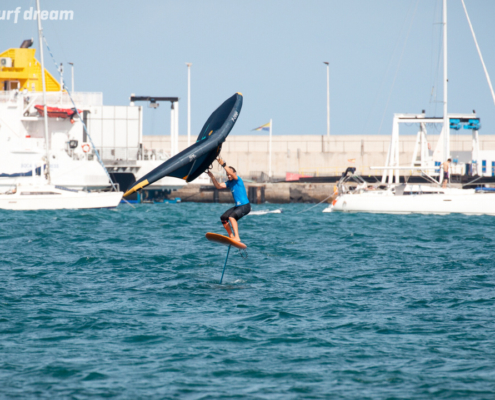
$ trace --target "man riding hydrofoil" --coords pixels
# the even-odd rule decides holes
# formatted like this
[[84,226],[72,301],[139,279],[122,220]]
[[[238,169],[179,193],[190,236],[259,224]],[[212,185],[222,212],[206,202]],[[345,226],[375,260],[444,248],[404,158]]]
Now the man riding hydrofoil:
[[[251,210],[251,206],[249,202],[245,187],[241,177],[237,175],[235,168],[226,165],[226,164],[219,156],[216,161],[224,168],[227,174],[228,181],[224,183],[218,183],[213,174],[209,171],[207,172],[213,183],[216,189],[222,189],[229,188],[234,198],[235,206],[226,211],[220,218],[222,223],[230,238],[240,243],[240,238],[238,228],[238,220],[249,213]],[[230,229],[229,220],[232,225],[234,232]]]

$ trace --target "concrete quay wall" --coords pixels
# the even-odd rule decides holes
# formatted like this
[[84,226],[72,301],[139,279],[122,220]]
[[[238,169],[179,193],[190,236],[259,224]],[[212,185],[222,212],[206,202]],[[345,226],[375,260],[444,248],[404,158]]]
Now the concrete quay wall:
[[[250,198],[250,200],[253,204],[266,202],[278,204],[291,203],[317,203],[323,201],[327,204],[334,199],[330,196],[334,193],[334,183],[322,183],[310,184],[293,182],[295,183],[268,183],[264,184],[246,183],[246,188],[249,193],[249,188],[263,188],[263,199],[258,196],[258,201]],[[173,198],[180,197],[182,202],[227,203],[233,205],[232,195],[229,190],[221,190],[216,192],[214,188],[192,183],[172,193],[169,197]]]
[[[277,177],[285,177],[287,172],[299,173],[311,176],[328,176],[339,175],[349,166],[356,166],[359,173],[367,175],[371,173],[370,166],[381,166],[385,164],[387,154],[390,142],[390,135],[335,135],[330,137],[318,135],[278,135],[272,137],[272,176]],[[269,169],[269,136],[249,135],[230,135],[222,146],[222,157],[245,176],[259,176],[261,172],[268,173]],[[143,136],[143,143],[144,149],[150,152],[170,154],[170,136]],[[401,135],[400,140],[400,162],[405,165],[411,162],[417,135]],[[468,134],[451,136],[451,153],[458,151],[472,151],[472,136]],[[495,150],[495,135],[480,135],[480,150]],[[187,147],[187,136],[181,135],[179,139],[179,152]],[[428,135],[433,150],[438,140],[438,135]],[[193,137],[190,142],[195,142]],[[355,159],[355,162],[348,161]]]

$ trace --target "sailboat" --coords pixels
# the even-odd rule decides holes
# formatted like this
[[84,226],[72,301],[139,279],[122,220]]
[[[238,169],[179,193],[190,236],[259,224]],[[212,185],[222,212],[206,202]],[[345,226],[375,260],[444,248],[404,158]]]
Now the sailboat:
[[[450,129],[460,129],[461,125],[466,129],[471,129],[473,137],[473,168],[479,168],[479,153],[478,130],[480,126],[479,118],[474,114],[448,114],[447,105],[447,0],[443,0],[443,76],[444,86],[443,101],[443,118],[428,118],[423,114],[395,114],[392,137],[385,166],[371,168],[383,170],[382,183],[370,184],[361,177],[354,175],[353,171],[346,171],[337,185],[338,195],[323,212],[343,211],[350,212],[390,213],[403,214],[411,213],[434,214],[447,214],[454,213],[495,215],[495,199],[494,192],[488,188],[472,189],[463,189],[441,186],[440,167],[429,155],[426,138],[426,124],[442,124],[443,128],[434,155],[444,162],[450,157]],[[399,123],[418,123],[420,127],[411,166],[399,166]],[[432,184],[414,185],[400,182],[400,170],[418,170]],[[479,52],[494,100],[495,96],[480,52]],[[416,158],[419,150],[420,156],[419,166]]]
[[122,197],[123,192],[85,192],[52,185],[43,182],[41,183],[17,184],[15,189],[11,190],[5,194],[0,194],[0,209],[11,210],[47,210],[70,209],[114,208],[118,206]]
[[[48,111],[46,97],[46,88],[45,73],[43,51],[43,33],[41,23],[41,18],[37,18],[38,24],[38,32],[40,48],[41,68],[43,95],[43,106],[45,145],[44,155],[40,161],[39,168],[33,168],[31,182],[16,183],[15,188],[10,190],[3,194],[0,194],[0,209],[15,210],[74,209],[107,208],[112,208],[117,207],[121,200],[123,193],[119,191],[97,192],[86,192],[53,185],[51,182],[50,169],[50,157],[48,119]],[[40,7],[39,0],[37,0],[37,11],[39,16]],[[109,178],[113,188],[115,187]]]

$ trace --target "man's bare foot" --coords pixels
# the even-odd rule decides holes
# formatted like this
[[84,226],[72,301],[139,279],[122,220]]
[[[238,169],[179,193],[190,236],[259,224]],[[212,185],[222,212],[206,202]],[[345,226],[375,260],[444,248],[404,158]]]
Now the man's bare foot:
[[231,239],[235,239],[235,235],[233,234],[229,234],[229,236]]
[[241,242],[240,238],[239,237],[235,237],[235,235],[232,239],[237,242]]

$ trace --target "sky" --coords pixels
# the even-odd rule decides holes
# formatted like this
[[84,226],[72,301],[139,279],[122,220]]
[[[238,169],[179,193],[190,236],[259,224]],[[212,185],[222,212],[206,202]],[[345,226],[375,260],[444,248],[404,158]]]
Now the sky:
[[[56,61],[65,63],[65,79],[70,81],[70,61],[75,64],[75,91],[103,92],[104,105],[129,105],[129,95],[179,96],[179,133],[187,134],[187,62],[191,62],[191,135],[196,137],[207,118],[222,102],[236,92],[244,94],[244,106],[232,134],[263,134],[251,130],[273,119],[273,135],[327,135],[326,70],[325,61],[330,62],[330,83],[331,135],[391,134],[393,113],[420,113],[423,108],[428,116],[442,116],[442,0],[436,0],[217,0],[146,0],[89,0],[83,1],[41,0],[41,10],[73,10],[73,20],[43,20],[44,33]],[[448,24],[449,112],[470,113],[474,108],[483,123],[479,134],[495,134],[495,107],[460,0],[448,0]],[[465,0],[488,71],[495,81],[495,23],[495,0]],[[23,12],[36,5],[34,0],[1,0],[0,13],[21,7],[19,19],[0,20],[0,50],[16,47],[25,39],[33,38],[38,49],[36,22],[23,19]],[[164,103],[156,110],[145,107],[144,135],[170,134],[169,104]],[[44,62],[52,74],[58,76],[48,52]]]

